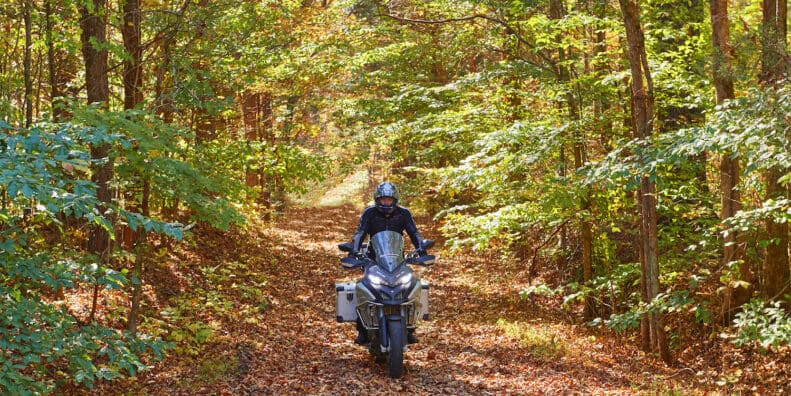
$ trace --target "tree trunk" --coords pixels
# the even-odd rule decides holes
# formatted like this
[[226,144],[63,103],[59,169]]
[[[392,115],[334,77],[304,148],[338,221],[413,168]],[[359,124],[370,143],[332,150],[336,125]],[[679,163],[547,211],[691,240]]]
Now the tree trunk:
[[55,40],[53,36],[54,28],[53,18],[60,13],[61,18],[66,18],[63,9],[58,8],[59,3],[54,0],[45,0],[45,35],[47,46],[48,69],[50,89],[50,102],[53,121],[64,122],[70,118],[70,114],[64,105],[66,104],[64,97],[68,90],[73,96],[77,96],[74,86],[79,84],[69,84],[77,74],[80,63],[75,61],[71,54],[57,48],[55,44]]
[[[89,6],[81,6],[81,34],[82,52],[84,60],[87,97],[89,104],[98,103],[106,108],[109,97],[108,66],[108,54],[106,49],[99,47],[106,43],[106,0],[92,0]],[[97,197],[100,202],[107,203],[111,202],[111,193],[109,185],[113,172],[112,165],[107,159],[110,147],[107,143],[99,146],[94,145],[90,148],[93,172],[92,180],[97,186]],[[109,231],[96,224],[91,230],[88,243],[89,250],[99,256],[100,262],[107,263],[109,259],[110,247]],[[94,307],[92,308],[90,320],[93,322],[98,288],[94,289]],[[104,214],[104,208],[99,206],[99,213]],[[92,44],[92,40],[98,43],[96,47]]]
[[[275,140],[273,112],[273,96],[271,92],[263,92],[260,102],[260,113],[261,121],[259,133],[259,138],[267,143],[270,147],[274,147],[276,142]],[[266,209],[264,216],[264,220],[270,220],[273,206],[271,192],[267,187],[268,182],[265,170],[263,166],[259,166],[259,175],[258,179],[261,185],[262,193],[259,199]]]
[[[710,0],[710,9],[712,29],[712,41],[714,49],[713,60],[713,81],[715,86],[717,103],[721,104],[726,100],[734,98],[733,71],[731,65],[731,50],[729,42],[728,0]],[[719,164],[721,187],[721,220],[725,221],[735,215],[741,208],[741,200],[738,188],[740,173],[740,166],[738,158],[733,157],[731,152],[722,153]],[[739,265],[740,281],[747,283],[752,283],[752,271],[744,260],[744,240],[737,232],[729,232],[723,239],[723,250],[721,260],[722,267],[734,261],[742,261]],[[749,287],[728,287],[723,309],[723,323],[729,323],[735,310],[748,301],[750,293]]]
[[[568,266],[567,258],[568,248],[568,231],[564,222],[558,235],[558,240],[559,254],[556,258],[557,271],[565,271]],[[562,48],[558,50],[558,65],[554,70],[557,81],[563,83],[568,83],[569,77],[569,72],[564,62],[565,62],[566,53]],[[560,20],[566,15],[565,7],[563,0],[550,0],[549,5],[549,19]],[[567,159],[564,145],[561,145],[559,156],[560,165],[558,170],[560,178],[565,178],[567,174]],[[569,108],[567,109],[571,117],[576,117],[575,110],[571,102],[568,103]],[[560,100],[557,105],[561,110],[564,105]]]
[[[767,219],[767,233],[772,242],[767,246],[763,266],[763,277],[762,294],[769,299],[782,299],[784,294],[791,294],[789,287],[789,278],[790,274],[788,249],[789,245],[788,231],[788,224]],[[766,172],[766,199],[784,199],[788,190],[777,181],[786,173],[777,168],[772,168]]]
[[[109,97],[108,66],[108,54],[106,49],[93,47],[91,40],[95,40],[99,47],[106,42],[106,0],[92,0],[92,7],[83,7],[81,11],[82,15],[81,28],[82,53],[84,58],[87,99],[89,104],[98,103],[106,107]],[[113,172],[111,163],[102,160],[107,158],[110,149],[109,145],[91,146],[91,160],[101,163],[94,166],[92,179],[97,185],[97,198],[102,202],[110,202],[111,198],[109,183]],[[94,227],[89,243],[90,251],[106,256],[109,243],[109,233],[101,227]]]
[[[582,257],[583,283],[588,285],[592,279],[592,224],[588,217],[581,220],[580,229]],[[581,168],[584,163],[585,154],[582,135],[578,128],[575,128],[572,135],[573,145],[572,151],[575,169]],[[567,59],[571,54],[561,47],[558,51],[558,61],[557,80],[563,84],[570,84],[571,80],[570,70],[566,64]],[[572,90],[567,88],[566,101],[567,111],[571,120],[580,121],[580,105]],[[562,0],[551,0],[550,5],[550,18],[559,20],[567,16],[566,8]],[[587,295],[584,304],[584,314],[585,320],[593,320],[594,304],[593,296]],[[590,192],[586,189],[582,194],[580,209],[584,214],[590,211]]]
[[[586,283],[593,279],[593,244],[594,240],[593,231],[593,223],[589,221],[583,224],[582,234],[583,240],[583,278]],[[612,122],[608,117],[604,117],[604,114],[611,105],[603,95],[601,98],[594,99],[593,106],[594,119],[600,120],[607,119],[606,123],[600,131],[602,137],[610,135],[612,128]],[[592,29],[590,33],[592,39],[595,40],[595,46],[592,54],[587,55],[590,59],[594,59],[607,50],[607,39],[606,32],[600,29]],[[584,314],[587,320],[591,320],[600,314],[593,297],[586,297]],[[596,0],[592,11],[597,17],[602,18],[609,14],[607,12],[608,2],[605,0]],[[583,209],[589,214],[592,207],[591,201],[593,196],[590,188],[585,193],[585,197],[583,203]],[[593,66],[593,70],[586,70],[586,74],[592,72],[598,75],[602,76],[608,71],[604,70],[598,70],[597,66]],[[586,68],[590,66],[590,62],[586,61]],[[585,257],[585,251],[588,251],[588,257]],[[610,144],[602,144],[606,147]],[[591,212],[590,217],[594,216]]]
[[[569,243],[568,242],[568,230],[567,223],[565,222],[560,225],[560,230],[558,233],[558,238],[557,245],[559,253],[556,257],[556,270],[560,273],[566,273],[568,265],[567,256]],[[559,160],[558,175],[561,179],[566,177],[567,173],[567,166],[566,149],[562,143],[559,148]]]
[[133,109],[143,100],[142,83],[143,70],[142,67],[142,51],[140,29],[141,17],[140,0],[120,0],[122,4],[123,14],[123,25],[121,30],[123,37],[124,47],[128,57],[123,61],[124,109]]
[[33,84],[31,72],[32,68],[32,20],[31,16],[33,5],[33,0],[24,0],[24,6],[25,41],[24,60],[24,72],[25,94],[24,100],[25,118],[25,127],[31,127],[33,116]]
[[[123,14],[122,19],[123,25],[121,30],[125,49],[127,56],[123,63],[124,109],[129,110],[134,109],[143,101],[142,82],[142,50],[140,34],[141,8],[139,0],[120,0]],[[134,246],[135,260],[132,272],[133,277],[131,306],[127,322],[127,329],[132,337],[136,336],[142,291],[145,265],[145,242],[147,233],[140,227],[136,230],[126,229],[129,239],[126,246]],[[143,175],[143,196],[142,211],[148,213],[147,203],[149,191],[147,178]],[[129,190],[125,193],[129,202],[134,202],[133,194]]]
[[52,17],[53,13],[52,6],[52,0],[45,0],[44,4],[45,10],[45,36],[47,47],[48,73],[50,88],[50,101],[53,120],[57,122],[60,121],[56,111],[56,98],[60,97],[58,90],[56,73],[57,72],[54,41],[52,34]]
[[[195,142],[196,146],[200,146],[204,142],[215,140],[217,131],[216,115],[209,114],[209,112],[205,105],[199,105],[193,111],[193,128],[195,131]],[[206,25],[205,21],[199,21],[198,27],[194,35],[193,41],[197,42],[204,36]],[[191,66],[196,70],[206,71],[208,59],[201,59],[194,60]],[[209,0],[198,0],[197,7],[202,10],[209,4]],[[204,81],[203,73],[198,73],[198,81],[202,84]],[[201,100],[209,100],[210,98],[202,96]]]
[[170,97],[166,92],[167,76],[168,68],[170,67],[172,55],[171,48],[172,39],[167,37],[163,38],[158,38],[162,54],[161,59],[156,65],[155,94],[154,104],[155,106],[154,113],[162,120],[167,123],[173,122],[173,106]]
[[[770,90],[781,82],[785,77],[787,68],[786,63],[786,30],[787,6],[784,0],[763,0],[763,7],[762,46],[761,69],[760,77],[763,84]],[[784,293],[789,293],[788,287],[790,275],[788,249],[789,245],[788,226],[787,222],[777,222],[772,219],[767,219],[767,233],[772,242],[767,246],[763,266],[763,277],[762,292],[767,298],[774,299],[781,298]],[[765,172],[766,190],[766,199],[782,199],[786,197],[788,191],[779,183],[779,178],[785,175],[786,171],[777,166]]]
[[[133,284],[133,289],[131,307],[129,315],[127,329],[132,336],[136,338],[137,325],[139,314],[142,295],[143,280],[142,276],[146,267],[145,253],[147,233],[144,231],[136,233],[135,248],[135,263],[133,271],[133,277],[137,278],[137,282]],[[141,206],[142,215],[146,217],[150,217],[150,195],[151,185],[149,177],[144,176]]]
[[[653,86],[647,60],[637,0],[619,0],[623,16],[629,51],[629,60],[631,72],[631,97],[632,123],[635,138],[642,139],[651,136],[654,107]],[[648,176],[642,176],[640,182],[640,187],[638,191],[638,204],[641,220],[641,269],[643,276],[646,303],[650,303],[659,294],[658,241],[657,216],[655,183]],[[650,335],[653,339],[650,344],[656,347],[663,361],[669,364],[672,360],[664,328],[663,319],[660,313],[649,314]]]
[[[259,141],[260,137],[259,131],[260,127],[260,117],[259,113],[261,106],[261,94],[246,89],[242,94],[242,99],[241,97],[245,140],[250,145]],[[246,179],[246,185],[252,189],[261,186],[261,182],[259,178],[260,174],[256,169],[247,166],[245,181]]]

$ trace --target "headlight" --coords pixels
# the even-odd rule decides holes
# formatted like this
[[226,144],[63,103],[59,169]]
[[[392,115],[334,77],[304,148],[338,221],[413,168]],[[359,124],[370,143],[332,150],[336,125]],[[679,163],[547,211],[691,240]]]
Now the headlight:
[[411,283],[413,279],[413,274],[411,273],[406,273],[398,278],[395,283],[395,285],[407,285]]
[[375,274],[369,274],[368,273],[367,278],[372,285],[378,286],[385,285],[387,284],[383,278]]

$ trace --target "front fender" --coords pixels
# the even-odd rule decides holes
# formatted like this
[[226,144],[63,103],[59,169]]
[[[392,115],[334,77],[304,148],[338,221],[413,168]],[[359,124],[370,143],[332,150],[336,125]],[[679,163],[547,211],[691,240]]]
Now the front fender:
[[[397,327],[405,332],[406,330],[406,322],[404,317],[400,315],[380,315],[380,325],[381,347],[382,352],[388,352],[390,343],[387,323],[398,322],[401,324]],[[402,336],[406,337],[406,333]]]

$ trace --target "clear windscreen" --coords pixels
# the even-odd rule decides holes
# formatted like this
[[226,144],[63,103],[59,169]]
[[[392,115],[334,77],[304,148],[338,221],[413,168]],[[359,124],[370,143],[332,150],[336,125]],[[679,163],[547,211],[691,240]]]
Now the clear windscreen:
[[386,268],[391,271],[404,261],[403,253],[404,251],[404,245],[403,236],[399,233],[392,231],[382,231],[372,236],[370,242],[376,254],[378,264]]

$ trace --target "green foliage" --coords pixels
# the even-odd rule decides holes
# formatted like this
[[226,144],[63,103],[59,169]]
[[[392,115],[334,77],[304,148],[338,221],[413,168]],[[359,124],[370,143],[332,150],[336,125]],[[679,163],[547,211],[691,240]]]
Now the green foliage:
[[569,188],[569,180],[548,174],[530,181],[524,179],[542,171],[562,140],[563,128],[547,128],[540,125],[527,125],[516,123],[507,129],[495,131],[475,141],[476,153],[463,160],[458,167],[439,171],[438,176],[445,181],[441,188],[447,195],[464,197],[471,193],[481,197],[472,202],[462,201],[457,205],[439,213],[439,217],[446,216],[444,230],[451,235],[460,236],[454,242],[457,246],[470,245],[482,250],[494,242],[504,242],[506,246],[521,238],[526,230],[556,225],[571,217],[576,204],[575,190]]
[[[60,305],[43,301],[36,290],[22,291],[14,287],[0,286],[0,313],[0,347],[6,352],[0,356],[0,366],[5,367],[0,372],[0,386],[7,391],[17,394],[32,394],[50,391],[58,381],[71,381],[91,387],[98,379],[113,379],[125,375],[133,375],[146,368],[145,355],[162,360],[164,351],[169,345],[157,339],[139,338],[133,339],[120,332],[97,325],[80,325],[68,311]],[[53,378],[47,369],[52,366],[59,367],[62,373]]]
[[[628,77],[618,35],[622,35],[620,19],[609,6],[570,7],[563,18],[553,20],[545,2],[501,1],[397,3],[349,2],[350,13],[364,20],[356,30],[367,35],[352,62],[349,89],[365,93],[344,101],[338,116],[367,141],[372,160],[384,162],[384,177],[396,178],[411,202],[436,215],[452,249],[497,250],[518,254],[537,248],[530,265],[540,265],[555,254],[570,259],[569,268],[554,269],[569,272],[580,265],[581,224],[585,220],[593,230],[593,281],[580,285],[581,274],[569,274],[570,284],[536,286],[522,291],[523,297],[533,294],[564,294],[566,304],[594,297],[605,317],[597,321],[622,331],[635,327],[646,312],[693,314],[696,321],[710,323],[713,301],[696,295],[697,288],[738,279],[736,262],[718,268],[722,236],[735,231],[747,237],[748,255],[771,241],[761,241],[760,229],[767,218],[787,223],[790,211],[787,199],[745,204],[743,211],[723,223],[718,216],[720,202],[715,165],[720,156],[734,156],[743,162],[740,189],[752,197],[762,189],[761,171],[772,168],[791,169],[787,147],[789,103],[786,86],[777,90],[743,89],[744,84],[752,84],[758,51],[746,51],[758,32],[742,30],[759,24],[758,8],[737,7],[751,24],[732,24],[736,59],[734,78],[740,98],[715,109],[710,66],[711,34],[704,3],[652,0],[642,11],[657,114],[653,118],[654,135],[644,140],[633,140],[629,130]],[[644,176],[657,183],[660,271],[665,292],[652,302],[640,302],[636,222],[639,214],[632,196]],[[409,18],[433,21],[476,14],[498,19],[476,19],[470,23],[427,24],[407,23],[380,17],[384,13]]]
[[735,334],[727,333],[723,336],[732,339],[733,343],[739,346],[757,344],[763,349],[772,348],[777,348],[783,345],[791,345],[791,316],[782,305],[782,302],[778,301],[768,303],[755,299],[743,306],[743,310],[735,315],[734,324]]
[[689,290],[680,290],[669,293],[659,293],[654,300],[649,303],[641,302],[632,304],[629,310],[623,313],[617,314],[613,314],[606,320],[596,319],[590,324],[594,325],[603,324],[617,331],[623,331],[640,327],[641,319],[648,313],[669,313],[684,311],[688,310],[695,302],[690,296]]
[[564,305],[573,302],[583,302],[586,296],[592,296],[598,303],[607,308],[612,312],[623,312],[638,303],[640,299],[639,289],[640,275],[639,263],[627,263],[623,264],[612,265],[608,268],[603,268],[599,271],[602,275],[594,277],[589,284],[582,285],[575,283],[567,285],[569,292],[564,298]]
[[[710,321],[709,301],[693,298],[696,289],[713,277],[730,286],[738,285],[738,261],[717,268],[722,235],[739,232],[754,252],[771,243],[759,231],[765,220],[791,221],[789,199],[747,202],[737,215],[721,223],[713,164],[720,155],[741,159],[743,196],[760,196],[764,169],[791,170],[788,142],[791,101],[787,85],[776,89],[745,89],[753,82],[759,51],[760,10],[755,4],[734,6],[744,24],[731,24],[738,98],[714,109],[710,75],[710,35],[704,2],[649,0],[642,12],[655,98],[654,136],[641,141],[629,138],[628,80],[619,14],[610,2],[568,3],[561,17],[550,12],[547,1],[507,0],[382,2],[377,0],[325,2],[297,1],[212,1],[202,5],[167,0],[145,3],[142,28],[146,66],[144,101],[133,111],[115,111],[120,93],[116,68],[110,71],[112,98],[106,108],[66,106],[73,121],[15,130],[25,102],[20,23],[9,23],[0,44],[9,54],[0,63],[0,182],[0,291],[2,345],[0,387],[12,393],[46,392],[66,377],[82,384],[139,372],[147,354],[158,356],[164,343],[137,344],[111,329],[79,323],[52,294],[88,285],[119,291],[140,279],[127,279],[128,270],[109,268],[77,247],[89,227],[101,227],[113,234],[122,226],[182,239],[195,221],[225,230],[243,221],[236,208],[258,193],[304,193],[312,182],[367,166],[369,176],[395,179],[403,189],[405,201],[437,216],[451,248],[498,249],[514,256],[533,251],[531,265],[540,266],[555,255],[567,259],[560,284],[528,287],[521,296],[563,294],[566,305],[593,297],[610,317],[597,321],[619,330],[632,329],[646,312],[692,312],[698,321]],[[631,195],[644,176],[656,182],[662,280],[668,290],[650,303],[640,302],[635,248],[637,209]],[[179,353],[196,354],[216,335],[206,315],[234,315],[230,301],[206,285],[194,285],[194,291],[180,296],[166,312]],[[51,2],[56,30],[50,37],[34,37],[34,68],[45,70],[43,53],[53,45],[60,93],[79,97],[78,49],[77,2]],[[764,345],[782,345],[786,318],[774,307],[749,306],[740,321],[739,345],[755,339],[765,328],[772,338],[758,340]],[[103,162],[113,165],[115,201],[98,205],[90,170]],[[593,279],[582,285],[574,271],[580,260],[581,223],[593,227]],[[268,97],[252,128],[237,99],[251,92]],[[210,285],[227,284],[229,267],[200,269]],[[106,44],[113,65],[131,59],[115,38]],[[518,339],[527,338],[523,324],[502,322],[497,324]],[[251,305],[262,300],[260,289],[235,287]],[[407,23],[399,17],[434,21],[472,16],[486,16],[452,23]],[[109,158],[91,159],[90,146],[110,145]],[[16,7],[3,5],[0,13],[17,19]],[[248,189],[243,181],[253,174],[261,185]],[[110,26],[120,26],[119,13],[110,13]],[[43,29],[42,13],[36,12],[33,24]],[[46,109],[47,97],[34,98]],[[51,375],[51,366],[65,374]]]
[[519,296],[523,299],[527,299],[533,295],[552,296],[558,293],[557,291],[551,288],[545,284],[538,285],[532,285],[520,291]]
[[178,327],[169,335],[168,339],[176,344],[175,351],[180,354],[194,356],[198,355],[202,351],[203,345],[210,341],[214,335],[215,329],[212,327],[202,322],[186,322],[176,321]]
[[531,354],[540,359],[556,359],[561,357],[566,354],[568,347],[564,340],[560,340],[553,333],[543,326],[538,326],[530,323],[518,322],[510,322],[500,318],[497,322],[497,327],[502,330],[505,334],[518,340],[521,345],[529,349]]
[[[186,163],[167,157],[167,154],[181,156],[178,135],[166,135],[169,129],[138,112],[114,113],[85,108],[74,113],[80,124],[45,124],[28,130],[12,128],[7,124],[0,125],[0,186],[5,192],[6,205],[0,212],[2,243],[0,274],[2,314],[3,349],[10,352],[2,356],[4,369],[0,381],[4,389],[15,389],[22,393],[50,391],[60,379],[52,377],[44,366],[55,365],[72,381],[90,386],[98,379],[112,379],[146,370],[145,355],[159,360],[168,344],[144,337],[131,338],[121,332],[95,324],[87,326],[78,322],[61,303],[52,302],[46,297],[59,290],[76,288],[81,283],[95,284],[110,289],[121,289],[129,285],[125,274],[99,264],[96,257],[77,251],[64,251],[62,246],[52,246],[41,236],[41,230],[48,227],[58,234],[68,231],[61,226],[64,216],[81,219],[88,224],[113,230],[115,220],[149,232],[154,232],[181,239],[184,229],[183,225],[153,219],[126,209],[114,202],[104,204],[105,212],[99,213],[94,184],[84,178],[94,160],[90,157],[89,146],[110,143],[114,146],[110,159],[99,159],[117,164],[119,185],[144,172],[153,179],[171,177],[171,185],[195,211],[212,209],[233,219],[229,212],[220,210],[219,201],[205,196],[206,192],[217,194],[225,191],[211,186],[212,179],[201,175]],[[206,332],[198,329],[196,337],[202,337]]]
[[[115,169],[116,184],[130,188],[139,186],[145,179],[150,183],[152,199],[161,199],[167,202],[180,202],[192,211],[193,218],[205,221],[218,228],[228,228],[233,222],[240,223],[242,218],[230,203],[241,195],[242,186],[237,179],[227,178],[226,169],[203,161],[210,155],[199,149],[193,152],[189,145],[194,137],[182,129],[166,124],[149,114],[136,110],[116,112],[101,111],[91,108],[84,109],[76,108],[75,121],[87,126],[86,131],[93,132],[90,143],[106,142],[114,144],[108,160],[116,164]],[[146,231],[169,233],[180,239],[183,231],[180,225],[159,223],[143,220],[140,215],[119,209],[131,228],[143,227]],[[96,140],[107,130],[111,131],[104,140]],[[127,206],[135,206],[130,201]],[[223,165],[217,160],[216,165]]]
[[210,384],[215,382],[226,376],[239,375],[240,373],[240,364],[237,357],[225,357],[221,356],[206,360],[205,360],[200,364],[199,371],[199,381]]

